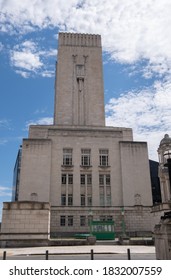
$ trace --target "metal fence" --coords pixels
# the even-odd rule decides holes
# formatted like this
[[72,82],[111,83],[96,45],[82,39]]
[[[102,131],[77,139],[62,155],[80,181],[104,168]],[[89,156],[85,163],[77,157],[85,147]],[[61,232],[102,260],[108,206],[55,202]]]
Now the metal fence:
[[[44,254],[40,254],[38,255],[44,256],[45,260],[49,260],[49,256],[52,255],[56,255],[53,253],[49,253],[49,250],[46,250]],[[93,249],[91,249],[89,254],[90,256],[90,260],[94,260],[95,258],[96,253],[95,253]],[[3,251],[3,253],[2,260],[6,260],[8,259],[7,252],[8,251]],[[130,260],[131,260],[131,254],[130,249],[127,249],[127,259]],[[66,254],[62,253],[57,255],[66,255],[64,254],[68,255],[65,253]]]

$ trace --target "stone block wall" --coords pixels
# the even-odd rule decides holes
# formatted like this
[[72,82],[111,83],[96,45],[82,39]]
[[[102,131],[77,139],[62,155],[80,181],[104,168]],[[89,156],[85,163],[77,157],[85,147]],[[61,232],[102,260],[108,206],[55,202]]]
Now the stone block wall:
[[28,245],[32,245],[30,244],[36,245],[36,242],[40,244],[42,240],[43,241],[47,241],[49,237],[50,231],[50,207],[49,203],[39,202],[20,202],[4,202],[3,207],[2,223],[0,241],[1,239],[1,245],[7,246]]
[[[153,230],[152,224],[152,220],[151,207],[136,206],[134,207],[124,207],[124,215],[122,215],[121,207],[111,207],[105,208],[95,207],[91,209],[93,214],[92,219],[98,221],[103,216],[104,218],[111,217],[115,224],[115,232],[118,237],[122,231],[123,221],[124,219],[126,233],[130,236],[145,236],[152,235]],[[89,215],[90,209],[78,207],[78,208],[74,207],[69,209],[60,207],[51,207],[51,236],[58,237],[75,235],[73,234],[78,233],[88,233],[90,230],[89,224],[88,222],[90,218]],[[66,226],[60,226],[60,216],[66,216]],[[80,216],[86,216],[86,222],[85,226],[80,226]],[[73,225],[68,227],[67,220],[68,216],[73,216]]]

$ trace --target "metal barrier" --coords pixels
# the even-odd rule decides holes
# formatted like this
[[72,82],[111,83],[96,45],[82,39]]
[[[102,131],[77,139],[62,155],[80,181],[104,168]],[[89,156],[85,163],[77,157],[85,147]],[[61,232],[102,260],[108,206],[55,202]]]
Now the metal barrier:
[[[45,255],[45,260],[49,260],[49,255],[57,255],[54,253],[49,253],[48,249],[47,251],[46,249],[45,254],[39,254],[41,255]],[[95,254],[93,249],[91,249],[90,254],[90,259],[93,260],[94,260],[94,256]],[[130,260],[131,260],[131,256],[130,249],[127,249],[127,259]],[[5,251],[3,251],[3,258],[1,259],[6,260],[7,258],[7,252]],[[57,254],[60,255],[67,255],[67,253],[60,253],[62,254]]]

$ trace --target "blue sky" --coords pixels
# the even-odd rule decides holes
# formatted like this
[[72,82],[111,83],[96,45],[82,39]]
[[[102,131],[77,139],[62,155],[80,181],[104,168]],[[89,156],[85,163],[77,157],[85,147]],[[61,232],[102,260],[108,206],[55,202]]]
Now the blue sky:
[[59,31],[98,34],[102,35],[104,83],[104,87],[106,111],[106,125],[133,128],[134,140],[148,142],[149,158],[157,160],[157,148],[165,133],[171,134],[171,47],[171,37],[170,33],[171,19],[171,0],[155,0],[62,0],[0,0],[0,102],[0,210],[3,201],[10,201],[12,184],[13,170],[18,149],[22,143],[22,139],[27,137],[29,124],[47,124],[52,123],[54,103],[54,81],[55,63],[57,59],[57,40]]

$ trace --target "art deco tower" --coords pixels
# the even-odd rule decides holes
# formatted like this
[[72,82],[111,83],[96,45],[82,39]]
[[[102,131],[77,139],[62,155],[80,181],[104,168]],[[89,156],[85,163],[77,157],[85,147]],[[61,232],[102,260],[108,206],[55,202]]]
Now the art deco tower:
[[105,126],[104,105],[104,98],[102,64],[102,56],[101,39],[100,35],[60,33],[58,40],[58,60],[56,74],[56,94],[54,124],[57,125],[92,126]]

